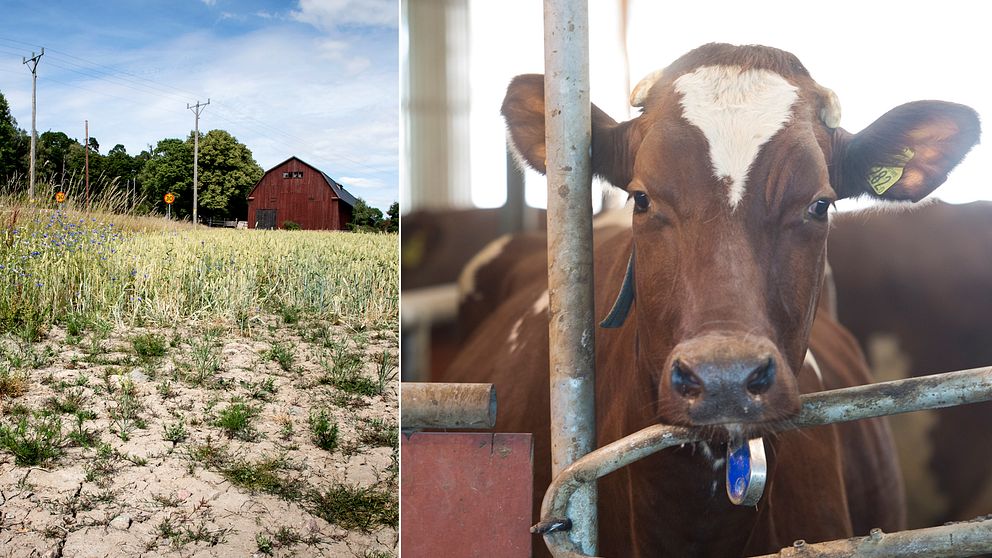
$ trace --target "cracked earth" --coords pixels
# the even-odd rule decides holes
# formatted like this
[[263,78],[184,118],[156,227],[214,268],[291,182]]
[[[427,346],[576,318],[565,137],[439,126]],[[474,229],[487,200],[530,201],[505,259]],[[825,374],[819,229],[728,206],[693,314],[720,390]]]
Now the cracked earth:
[[360,331],[319,323],[290,323],[271,315],[245,330],[213,323],[171,330],[53,327],[32,344],[7,336],[0,344],[0,558],[17,557],[210,556],[351,556],[375,558],[397,555],[397,440],[398,388],[395,372],[398,339],[394,330]]

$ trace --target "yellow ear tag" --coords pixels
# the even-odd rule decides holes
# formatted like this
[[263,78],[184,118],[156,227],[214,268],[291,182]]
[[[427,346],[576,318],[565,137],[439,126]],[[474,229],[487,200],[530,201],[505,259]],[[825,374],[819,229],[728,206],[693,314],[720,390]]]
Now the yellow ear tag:
[[901,159],[902,166],[892,166],[888,167],[876,166],[871,168],[867,178],[870,185],[877,195],[883,194],[902,177],[905,164],[909,162],[916,153],[908,148],[904,148]]

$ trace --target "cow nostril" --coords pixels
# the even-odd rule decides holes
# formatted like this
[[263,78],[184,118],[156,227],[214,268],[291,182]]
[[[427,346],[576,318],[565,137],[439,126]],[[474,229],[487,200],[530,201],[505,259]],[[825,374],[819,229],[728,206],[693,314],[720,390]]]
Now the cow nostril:
[[768,391],[774,382],[776,372],[776,368],[772,358],[769,358],[751,372],[746,381],[746,388],[749,393],[755,396],[758,396]]
[[673,389],[684,397],[698,397],[703,392],[703,385],[701,380],[692,370],[687,367],[679,360],[675,360],[672,366],[671,379]]

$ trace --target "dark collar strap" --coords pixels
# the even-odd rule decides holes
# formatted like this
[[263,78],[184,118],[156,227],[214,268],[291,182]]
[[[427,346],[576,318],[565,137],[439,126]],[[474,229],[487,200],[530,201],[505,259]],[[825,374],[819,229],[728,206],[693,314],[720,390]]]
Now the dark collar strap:
[[635,298],[634,273],[634,264],[635,260],[633,248],[627,266],[623,282],[614,304],[609,313],[600,323],[600,327],[607,328],[618,328],[623,325],[628,315]]

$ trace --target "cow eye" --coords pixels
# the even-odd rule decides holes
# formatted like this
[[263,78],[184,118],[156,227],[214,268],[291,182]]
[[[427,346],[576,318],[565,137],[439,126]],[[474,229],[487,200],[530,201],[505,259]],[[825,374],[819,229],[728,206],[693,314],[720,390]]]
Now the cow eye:
[[829,208],[832,202],[828,199],[821,199],[814,202],[808,206],[807,212],[813,218],[821,220],[826,218]]
[[645,192],[641,191],[637,191],[633,193],[635,205],[635,211],[642,212],[648,208],[650,204],[650,200],[648,196]]

